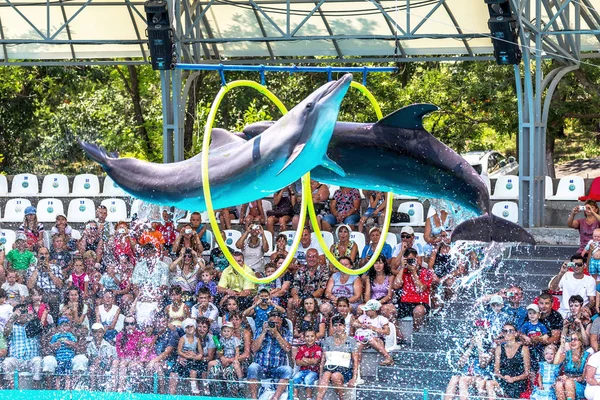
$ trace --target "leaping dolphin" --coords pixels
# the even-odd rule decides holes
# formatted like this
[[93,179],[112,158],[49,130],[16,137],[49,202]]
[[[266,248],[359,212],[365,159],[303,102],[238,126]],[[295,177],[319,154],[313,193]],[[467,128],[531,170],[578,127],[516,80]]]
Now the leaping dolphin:
[[[339,111],[340,105],[351,83],[352,75],[347,73],[340,79],[323,85],[268,128],[260,135],[248,141],[222,129],[213,129],[209,154],[209,175],[213,207],[217,209],[242,204],[259,199],[275,192],[298,179],[307,172],[321,165],[343,176],[345,172],[334,162],[328,158],[326,152]],[[91,159],[101,164],[105,171],[120,187],[133,196],[152,203],[175,206],[182,209],[202,211],[206,209],[202,187],[201,154],[181,162],[166,164],[151,163],[132,158],[116,158],[108,155],[105,150],[91,143],[79,143]]]
[[[415,104],[400,109],[374,123],[337,122],[327,151],[330,158],[346,172],[343,177],[318,166],[311,173],[311,177],[324,183],[356,188],[384,191],[430,198],[443,198],[454,202],[472,211],[478,217],[467,220],[455,228],[452,234],[452,240],[467,240],[536,243],[531,235],[522,227],[491,214],[491,204],[488,190],[483,180],[467,161],[424,129],[421,118],[439,108],[431,104]],[[272,122],[265,121],[249,125],[243,131],[249,137],[255,137],[265,130]]]

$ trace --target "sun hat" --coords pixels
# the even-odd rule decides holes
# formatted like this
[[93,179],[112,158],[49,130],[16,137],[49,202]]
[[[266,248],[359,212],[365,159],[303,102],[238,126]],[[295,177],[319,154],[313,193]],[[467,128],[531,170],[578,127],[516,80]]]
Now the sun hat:
[[493,295],[490,299],[488,304],[499,304],[503,305],[504,303],[504,302],[503,298],[499,295]]
[[37,211],[35,207],[33,206],[29,206],[25,208],[24,215],[29,215],[36,214]]
[[195,320],[191,318],[186,318],[182,323],[182,328],[185,329],[189,326],[197,327],[196,322]]
[[366,304],[362,306],[362,309],[365,311],[377,311],[381,308],[381,304],[378,300],[374,299],[368,300]]
[[352,232],[349,225],[345,224],[341,224],[336,228],[335,233],[336,237],[340,238],[339,237],[339,230],[343,227],[345,227],[348,231],[349,233]]

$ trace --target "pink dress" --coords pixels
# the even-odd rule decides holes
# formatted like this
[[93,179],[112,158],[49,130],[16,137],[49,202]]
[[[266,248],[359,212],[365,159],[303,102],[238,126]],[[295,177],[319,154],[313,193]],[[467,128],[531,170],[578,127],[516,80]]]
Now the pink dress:
[[157,356],[156,355],[154,349],[155,338],[153,335],[147,336],[143,332],[140,336],[139,347],[140,345],[139,354],[139,361],[148,362]]
[[140,342],[142,332],[138,331],[134,331],[132,334],[128,335],[123,339],[125,332],[123,331],[116,336],[116,349],[119,359],[133,359],[137,360],[139,356]]

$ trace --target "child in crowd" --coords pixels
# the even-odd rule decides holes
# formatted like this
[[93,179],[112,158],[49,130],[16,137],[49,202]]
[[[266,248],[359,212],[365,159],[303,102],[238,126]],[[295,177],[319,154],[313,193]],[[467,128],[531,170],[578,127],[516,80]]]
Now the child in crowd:
[[[354,315],[350,312],[351,308],[350,306],[349,299],[345,297],[339,297],[336,302],[336,314],[334,315],[339,315],[343,317],[345,322],[346,330],[346,334],[353,337],[354,331]],[[330,320],[329,332],[331,332],[333,327]]]
[[547,340],[549,336],[549,332],[545,325],[539,322],[540,314],[539,307],[535,304],[530,304],[527,308],[528,318],[520,329],[522,342],[529,346],[531,365],[531,371],[536,373],[539,368],[539,363],[542,359],[544,354],[544,346],[538,341],[543,340]]
[[533,400],[554,400],[556,397],[554,386],[561,369],[561,364],[554,364],[554,360],[557,350],[556,346],[552,344],[545,346],[543,353],[544,361],[539,363],[539,372],[535,381],[535,386],[532,394],[530,398]]
[[140,336],[139,347],[139,361],[144,363],[149,362],[156,357],[155,348],[155,344],[158,338],[154,330],[154,320],[149,320],[145,325]]
[[28,268],[36,263],[36,258],[33,252],[27,249],[26,240],[26,236],[19,232],[16,236],[16,240],[14,244],[14,248],[9,251],[8,252],[5,257],[8,262],[8,271],[14,271],[18,273],[18,280],[20,283],[24,283],[24,278]]
[[[265,284],[259,285],[258,290],[267,289],[270,294],[271,302],[275,305],[281,305],[281,298],[285,295],[286,291],[283,287],[283,282],[281,276],[275,280]],[[265,266],[265,276],[270,276],[274,274],[277,268],[274,263],[267,263]]]
[[199,289],[197,297],[197,304],[192,307],[191,312],[191,317],[195,319],[199,317],[205,317],[209,319],[211,324],[211,331],[217,329],[218,334],[218,327],[216,323],[219,313],[218,309],[211,301],[211,295],[209,289],[205,287]]
[[211,267],[206,267],[201,270],[200,275],[200,280],[195,289],[195,293],[197,297],[201,288],[208,288],[211,296],[217,296],[217,284],[214,280],[214,271]]
[[196,381],[198,368],[200,370],[200,362],[203,357],[203,350],[201,341],[195,336],[196,328],[196,321],[190,318],[183,320],[182,327],[185,333],[179,340],[178,344],[177,353],[182,360],[183,361],[176,364],[175,371],[180,377],[189,377],[191,382],[191,392],[195,395],[200,394]]
[[[319,375],[318,377],[322,355],[322,350],[320,346],[315,343],[316,337],[316,331],[309,329],[303,332],[305,344],[300,347],[295,357],[296,365],[300,367],[300,370],[293,377],[293,382],[296,386],[302,384],[306,386],[306,396],[307,400],[312,400],[313,388],[314,384],[318,381]],[[298,398],[298,388],[294,387],[294,398]]]
[[55,264],[59,266],[63,272],[63,276],[67,276],[70,271],[69,269],[72,261],[72,257],[66,246],[66,236],[61,234],[57,234],[52,237],[52,247],[50,250],[50,259],[55,260]]
[[584,254],[587,255],[589,261],[588,266],[589,272],[596,281],[600,272],[600,229],[594,229],[591,241],[589,241],[584,250]]
[[165,208],[162,212],[162,223],[158,224],[157,229],[162,235],[164,240],[164,246],[169,252],[172,250],[176,237],[176,228],[172,220],[174,214],[169,210]]
[[64,316],[58,319],[58,332],[52,336],[50,343],[55,353],[55,357],[57,362],[57,366],[55,372],[56,378],[56,390],[61,390],[61,383],[64,382],[65,386],[65,390],[70,390],[70,376],[72,375],[73,369],[72,361],[75,356],[75,351],[74,349],[77,343],[76,337],[71,332],[70,320]]
[[40,287],[35,287],[30,291],[31,299],[31,304],[28,305],[28,312],[33,314],[37,316],[42,324],[43,328],[48,326],[48,321],[49,309],[48,305],[42,302],[44,292]]
[[495,338],[499,336],[503,327],[505,323],[509,322],[511,318],[508,314],[502,311],[504,306],[504,302],[503,298],[499,295],[493,295],[490,299],[489,303],[490,311],[486,312],[485,319],[489,322],[490,326],[489,331],[493,338]]
[[60,235],[66,235],[69,239],[72,235],[72,229],[70,225],[68,225],[67,219],[64,214],[57,214],[55,220],[55,225],[51,229],[51,236]]
[[116,266],[113,264],[109,264],[106,266],[106,270],[104,274],[102,274],[100,281],[103,290],[108,290],[115,291],[119,290],[119,286],[121,282],[120,278],[120,274],[116,273]]
[[364,346],[369,345],[384,356],[384,360],[378,365],[387,366],[393,365],[394,361],[385,348],[383,337],[390,334],[389,321],[386,317],[379,315],[379,311],[381,304],[378,300],[372,299],[360,308],[365,312],[353,323],[356,330],[354,336],[358,343],[358,351],[360,355]]
[[208,368],[209,370],[219,363],[224,367],[232,365],[236,375],[240,381],[243,377],[243,374],[240,362],[239,361],[241,340],[233,335],[234,331],[233,323],[229,322],[224,322],[221,329],[221,334],[219,338],[219,343],[217,343],[217,358],[208,364]]
[[255,326],[262,326],[264,322],[268,320],[268,316],[271,311],[275,309],[284,314],[286,310],[279,306],[274,304],[271,300],[269,290],[264,288],[259,290],[258,294],[252,306],[247,309],[243,312],[243,316],[246,317],[253,316],[255,321]]
[[86,354],[89,361],[89,373],[91,388],[93,390],[98,390],[98,378],[111,369],[112,362],[117,359],[117,354],[114,345],[104,339],[105,333],[104,326],[100,323],[94,323],[91,328],[92,333],[91,338],[88,342],[86,350]]
[[36,208],[32,206],[25,207],[23,223],[19,227],[17,232],[22,233],[26,236],[26,245],[29,250],[37,251],[39,247],[43,246],[43,239],[44,227],[43,223],[38,222],[37,217],[37,212]]
[[7,302],[14,307],[18,304],[25,302],[25,299],[29,296],[29,292],[26,285],[17,282],[17,273],[14,271],[9,271],[6,276],[7,280],[2,284],[1,288],[5,290],[7,295]]
[[85,264],[81,258],[76,258],[73,263],[73,271],[69,278],[69,282],[74,286],[78,288],[83,294],[84,298],[88,298],[88,292],[89,276],[85,270]]

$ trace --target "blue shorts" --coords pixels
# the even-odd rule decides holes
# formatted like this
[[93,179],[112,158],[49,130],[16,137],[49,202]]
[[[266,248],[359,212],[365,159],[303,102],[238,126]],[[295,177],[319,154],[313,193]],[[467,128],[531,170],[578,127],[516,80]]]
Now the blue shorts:
[[57,361],[57,366],[55,370],[55,375],[63,376],[72,374],[72,360],[71,359],[67,360]]
[[591,274],[600,274],[600,259],[597,259],[591,258],[590,257],[588,266],[590,275]]
[[576,382],[578,381],[575,382],[576,386],[576,398],[579,399],[584,399],[586,398],[584,394],[586,386],[586,383]]
[[[346,217],[343,221],[344,224],[352,225],[356,225],[359,221],[361,216],[357,213]],[[327,214],[323,216],[323,220],[329,224],[329,225],[333,226],[338,224],[336,217],[332,214]]]

